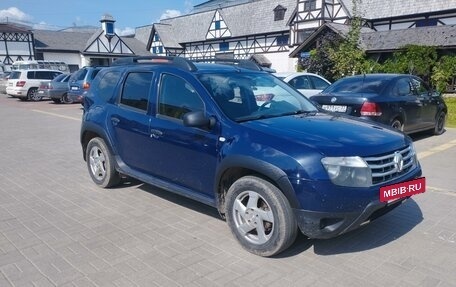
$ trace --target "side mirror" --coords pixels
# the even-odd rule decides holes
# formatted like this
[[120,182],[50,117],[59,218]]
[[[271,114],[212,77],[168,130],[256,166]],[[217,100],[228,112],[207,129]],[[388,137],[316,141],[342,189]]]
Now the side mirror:
[[214,123],[214,119],[210,117],[206,117],[205,113],[202,111],[197,111],[193,112],[189,112],[183,115],[183,122],[184,126],[191,127],[193,127],[205,129],[209,129],[213,127]]

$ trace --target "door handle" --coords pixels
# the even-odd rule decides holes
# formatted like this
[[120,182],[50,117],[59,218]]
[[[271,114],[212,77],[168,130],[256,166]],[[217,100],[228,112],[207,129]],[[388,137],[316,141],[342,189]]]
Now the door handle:
[[151,129],[150,132],[150,137],[157,139],[161,137],[162,135],[163,137],[163,132],[159,130],[155,129]]
[[120,119],[116,118],[117,117],[112,117],[111,120],[112,124],[115,126],[120,123]]

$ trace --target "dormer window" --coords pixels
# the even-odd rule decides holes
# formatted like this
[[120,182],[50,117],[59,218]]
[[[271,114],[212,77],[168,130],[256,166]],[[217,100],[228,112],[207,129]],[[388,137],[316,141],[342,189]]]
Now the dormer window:
[[279,5],[273,10],[274,12],[274,21],[279,21],[284,20],[286,8],[280,5]]

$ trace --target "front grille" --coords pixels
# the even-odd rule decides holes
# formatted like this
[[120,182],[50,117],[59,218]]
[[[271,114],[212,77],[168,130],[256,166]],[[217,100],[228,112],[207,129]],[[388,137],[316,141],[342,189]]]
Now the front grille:
[[[405,148],[392,153],[375,157],[369,157],[364,159],[370,167],[372,174],[372,183],[375,185],[384,183],[395,179],[409,172],[415,164],[416,158],[413,147],[409,146]],[[399,157],[399,159],[401,155],[403,160],[402,170],[400,170],[399,165],[394,159]]]

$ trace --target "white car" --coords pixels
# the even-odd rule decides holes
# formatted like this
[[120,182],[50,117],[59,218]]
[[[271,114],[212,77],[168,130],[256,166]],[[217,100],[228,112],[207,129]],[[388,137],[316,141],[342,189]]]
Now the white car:
[[306,97],[310,97],[317,94],[323,90],[331,84],[328,80],[316,74],[304,72],[291,72],[287,73],[274,73],[274,75],[285,82],[289,84],[296,89]]
[[40,86],[41,82],[49,82],[57,76],[63,72],[55,70],[38,69],[36,70],[13,70],[9,76],[8,83],[6,89],[6,93],[11,96],[18,98],[22,100],[30,100],[37,101],[41,100],[42,96],[37,93],[38,89]]

